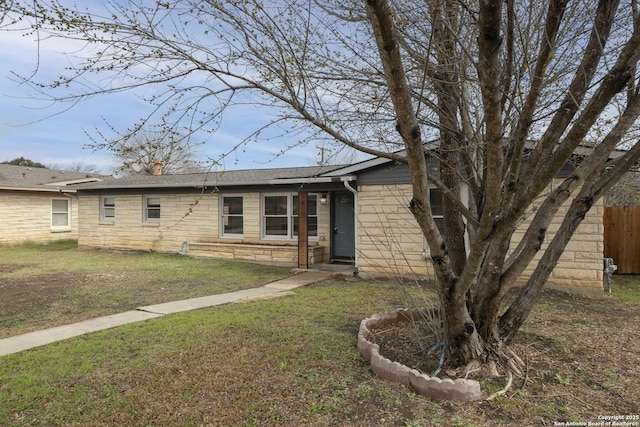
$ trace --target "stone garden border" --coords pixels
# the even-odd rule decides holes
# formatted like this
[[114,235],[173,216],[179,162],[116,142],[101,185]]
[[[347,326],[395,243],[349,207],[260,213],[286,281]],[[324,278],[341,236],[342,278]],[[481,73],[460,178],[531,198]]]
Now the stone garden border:
[[369,341],[372,329],[380,328],[386,325],[420,319],[421,310],[411,309],[400,309],[394,312],[384,313],[377,313],[361,321],[358,337],[357,348],[363,358],[370,362],[371,368],[377,375],[384,379],[402,384],[413,389],[419,394],[443,400],[451,400],[468,402],[481,399],[480,385],[477,381],[465,379],[442,379],[424,374],[380,355],[378,345]]

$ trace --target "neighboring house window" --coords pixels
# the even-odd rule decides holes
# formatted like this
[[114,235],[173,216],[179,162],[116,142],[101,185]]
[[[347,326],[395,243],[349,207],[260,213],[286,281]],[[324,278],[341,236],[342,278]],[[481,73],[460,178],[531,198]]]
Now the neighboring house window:
[[[263,195],[263,207],[262,224],[264,237],[278,239],[292,239],[298,235],[299,220],[298,215],[298,198],[297,194],[281,194],[277,195]],[[309,194],[307,212],[309,237],[317,237],[317,195]]]
[[102,196],[101,199],[101,220],[106,221],[113,221],[115,218],[115,197],[110,197]]
[[161,212],[160,197],[150,196],[144,196],[144,204],[145,208],[144,213],[144,217],[145,221],[159,221]]
[[222,236],[230,236],[237,237],[243,235],[243,200],[242,196],[222,196]]
[[68,228],[70,224],[69,219],[69,199],[52,199],[52,227],[57,228]]

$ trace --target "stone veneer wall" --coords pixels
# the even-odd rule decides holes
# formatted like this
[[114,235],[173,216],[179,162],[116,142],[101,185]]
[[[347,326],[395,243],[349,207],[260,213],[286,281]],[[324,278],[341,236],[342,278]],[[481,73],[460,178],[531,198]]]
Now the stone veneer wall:
[[[218,193],[201,195],[195,194],[161,194],[161,219],[156,222],[144,222],[143,217],[143,194],[108,196],[115,198],[115,221],[100,221],[100,197],[96,195],[80,195],[80,219],[79,245],[91,247],[176,253],[182,249],[185,242],[193,243],[193,247],[197,256],[230,259],[250,259],[267,262],[290,263],[294,264],[298,261],[288,262],[287,248],[297,247],[297,240],[273,240],[261,238],[260,223],[260,207],[261,193],[243,193],[243,238],[221,237],[219,232],[220,218],[220,207]],[[325,238],[315,242],[310,242],[314,262],[328,261],[329,209],[328,205],[318,205],[319,235]],[[256,252],[252,256],[246,251]]]
[[[47,243],[57,240],[78,239],[78,202],[77,197],[48,192],[4,191],[0,193],[0,243],[9,244],[28,242]],[[65,199],[69,201],[70,226],[61,228],[52,227],[52,199]]]
[[[188,255],[197,258],[210,258],[275,263],[285,265],[297,265],[298,257],[298,250],[297,245],[287,245],[232,243],[188,243],[184,249]],[[318,263],[325,261],[325,247],[316,245],[310,243],[308,250],[308,259],[310,264]]]
[[[432,271],[422,234],[407,206],[411,197],[410,184],[396,184],[392,185],[370,185],[358,187],[358,210],[359,232],[358,236],[359,272],[373,274],[385,273],[390,274],[432,276]],[[550,278],[548,286],[592,294],[603,293],[603,243],[604,226],[602,220],[603,204],[599,201],[591,210],[572,238]],[[550,242],[561,221],[561,216],[569,202],[561,210],[550,226],[544,243]],[[529,267],[521,281],[522,284],[545,249],[545,245]],[[523,233],[525,225],[513,236],[518,239]]]

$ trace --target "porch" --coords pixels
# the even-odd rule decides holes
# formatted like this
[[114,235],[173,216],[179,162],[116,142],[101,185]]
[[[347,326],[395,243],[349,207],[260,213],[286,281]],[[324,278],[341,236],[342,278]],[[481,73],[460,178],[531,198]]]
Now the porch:
[[[292,245],[228,243],[194,242],[184,242],[181,251],[184,255],[196,258],[224,259],[264,263],[270,263],[287,266],[298,267],[298,245]],[[308,246],[307,252],[309,263],[308,270],[327,271],[345,275],[357,274],[357,270],[353,262],[345,261],[329,261],[328,247],[316,245]]]

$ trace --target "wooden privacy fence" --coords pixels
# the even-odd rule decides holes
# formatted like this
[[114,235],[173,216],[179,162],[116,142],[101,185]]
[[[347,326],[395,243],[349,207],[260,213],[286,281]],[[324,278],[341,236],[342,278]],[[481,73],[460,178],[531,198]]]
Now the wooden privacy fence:
[[615,263],[618,267],[618,274],[640,274],[640,206],[621,206],[617,207],[605,207],[603,220],[604,224],[604,257],[613,258]]

